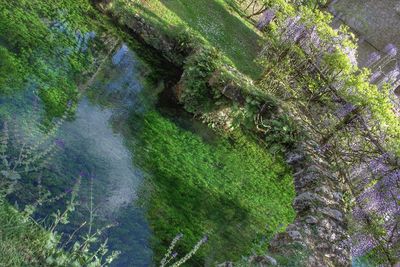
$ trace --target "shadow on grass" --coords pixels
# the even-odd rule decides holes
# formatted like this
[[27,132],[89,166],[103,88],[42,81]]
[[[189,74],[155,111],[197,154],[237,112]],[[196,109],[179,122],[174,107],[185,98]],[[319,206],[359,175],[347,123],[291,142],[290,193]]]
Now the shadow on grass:
[[253,78],[259,77],[260,73],[260,66],[254,63],[256,57],[260,48],[258,41],[262,38],[252,28],[237,17],[230,13],[227,9],[229,5],[225,6],[218,0],[209,0],[205,1],[191,0],[161,0],[160,2],[194,30],[198,32],[209,44],[221,50],[237,69]]
[[241,255],[246,253],[250,242],[255,236],[249,237],[246,231],[251,223],[249,212],[245,207],[241,206],[238,200],[232,199],[224,195],[211,193],[209,189],[203,186],[195,185],[188,181],[169,174],[165,171],[153,169],[153,174],[157,181],[151,181],[156,183],[153,189],[156,191],[150,200],[151,206],[148,212],[153,231],[154,259],[159,262],[167,250],[170,243],[177,233],[183,233],[184,237],[178,244],[176,250],[181,257],[190,251],[191,248],[207,233],[209,240],[192,258],[188,263],[188,266],[203,266],[208,262],[212,263],[235,259],[239,259]]

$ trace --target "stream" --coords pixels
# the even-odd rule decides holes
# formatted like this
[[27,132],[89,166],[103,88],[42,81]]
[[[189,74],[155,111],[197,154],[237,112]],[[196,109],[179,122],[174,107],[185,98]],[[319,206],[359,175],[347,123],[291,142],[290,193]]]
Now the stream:
[[[85,221],[92,220],[93,229],[107,227],[101,236],[108,239],[108,246],[113,250],[119,250],[121,254],[113,266],[151,266],[153,256],[150,244],[151,232],[145,214],[144,201],[137,205],[139,187],[143,184],[144,171],[137,167],[132,151],[127,147],[127,138],[131,144],[136,142],[135,137],[124,132],[129,117],[129,124],[141,123],[140,116],[151,107],[151,95],[156,95],[155,88],[142,85],[149,70],[126,44],[122,43],[92,81],[90,88],[81,96],[74,115],[72,119],[60,120],[60,125],[54,136],[48,136],[40,131],[40,120],[43,113],[40,100],[35,94],[35,88],[28,86],[26,91],[12,97],[1,99],[1,103],[9,111],[14,111],[12,124],[15,134],[29,143],[46,143],[48,147],[53,141],[57,148],[47,156],[45,170],[31,175],[30,179],[24,179],[24,189],[12,199],[17,202],[30,203],[40,198],[40,188],[46,187],[54,196],[65,195],[63,200],[45,202],[38,210],[37,218],[44,218],[58,209],[63,210],[72,188],[79,181],[77,212],[72,214],[70,224],[60,226],[63,233],[71,233]],[[84,234],[88,227],[82,227],[80,232]]]

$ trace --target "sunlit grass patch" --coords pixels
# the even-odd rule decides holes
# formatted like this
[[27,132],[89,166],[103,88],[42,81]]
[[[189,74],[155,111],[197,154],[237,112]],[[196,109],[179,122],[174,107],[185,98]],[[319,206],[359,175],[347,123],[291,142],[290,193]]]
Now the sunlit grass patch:
[[252,24],[240,17],[229,5],[225,0],[211,0],[207,1],[189,0],[172,0],[166,1],[162,0],[142,1],[137,1],[115,0],[111,6],[122,16],[127,15],[138,14],[142,17],[151,22],[151,24],[162,30],[167,34],[172,35],[176,34],[177,28],[185,28],[192,31],[200,36],[206,44],[214,47],[221,51],[225,58],[230,63],[243,73],[256,79],[260,74],[261,67],[253,62],[259,51],[259,43],[262,37]]

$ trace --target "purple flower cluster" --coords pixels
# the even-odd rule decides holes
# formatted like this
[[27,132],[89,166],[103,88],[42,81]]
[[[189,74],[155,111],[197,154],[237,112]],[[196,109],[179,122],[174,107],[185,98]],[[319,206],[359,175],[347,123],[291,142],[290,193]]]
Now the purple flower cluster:
[[375,52],[371,53],[368,57],[368,59],[366,63],[366,66],[369,67],[376,63],[377,62],[381,59],[381,55],[377,52]]
[[56,138],[54,142],[59,148],[64,149],[65,147],[65,143],[62,139],[57,138],[57,140]]
[[385,53],[390,56],[393,57],[397,55],[397,47],[393,44],[388,44],[384,49],[384,53]]
[[299,22],[301,17],[297,16],[295,17],[286,19],[281,29],[281,37],[284,42],[293,43],[297,44],[308,54],[312,52],[315,48],[319,48],[321,45],[321,40],[318,34],[316,26],[310,28],[305,26],[304,24]]
[[379,70],[375,72],[374,72],[370,78],[370,83],[373,83],[377,81],[380,76],[381,78],[382,73],[383,72]]
[[388,164],[387,166],[386,162],[388,159],[388,154],[385,154],[373,159],[369,162],[368,167],[372,174],[377,174],[382,175],[386,173],[389,169]]
[[266,9],[268,10],[264,11],[259,20],[256,26],[259,30],[261,30],[265,27],[269,25],[275,17],[275,11],[272,9]]
[[372,236],[363,234],[359,234],[357,235],[352,237],[352,245],[351,252],[353,257],[359,257],[370,251],[372,249],[377,245],[376,241]]
[[[400,216],[400,169],[392,169],[387,163],[388,155],[383,155],[370,161],[368,165],[368,168],[372,175],[371,178],[376,180],[375,184],[364,190],[356,199],[357,205],[353,210],[353,217],[355,221],[361,225],[367,225],[368,219],[374,216],[377,216],[381,218],[380,226],[387,230],[384,237],[390,243],[389,246],[400,240],[400,232],[397,226],[399,222]],[[367,232],[361,232],[353,237],[353,256],[357,257],[363,255],[378,244],[377,240]]]

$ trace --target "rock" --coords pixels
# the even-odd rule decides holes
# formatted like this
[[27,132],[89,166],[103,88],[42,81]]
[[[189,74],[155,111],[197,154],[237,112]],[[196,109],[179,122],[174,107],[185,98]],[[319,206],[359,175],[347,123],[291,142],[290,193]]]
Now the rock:
[[328,187],[324,185],[324,186],[319,187],[315,189],[315,193],[316,192],[330,199],[333,199],[333,195],[329,188]]
[[294,164],[304,159],[304,154],[300,153],[292,152],[294,153],[288,153],[286,161],[289,164]]
[[294,203],[293,205],[296,210],[300,212],[315,206],[320,203],[323,202],[322,198],[316,194],[309,192],[304,192],[295,198]]
[[301,240],[302,238],[302,237],[299,231],[288,231],[288,235],[294,240]]
[[267,255],[263,256],[258,256],[254,255],[249,258],[249,263],[252,264],[258,264],[256,265],[262,267],[273,266],[277,266],[277,261],[273,258],[272,257]]
[[325,228],[325,229],[330,230],[337,225],[331,220],[329,219],[324,219],[321,223],[320,225]]
[[329,238],[329,242],[330,240],[332,242],[336,240],[336,234],[334,233],[333,232]]
[[341,202],[343,198],[343,194],[339,192],[333,192],[332,194],[335,201],[340,202]]
[[295,184],[296,190],[297,190],[301,191],[310,187],[317,184],[317,183],[320,179],[319,175],[317,173],[311,172],[313,173],[300,173],[297,175],[295,175]]
[[325,208],[320,209],[321,212],[326,215],[340,222],[344,221],[343,220],[343,214],[339,211],[338,210],[325,207]]
[[311,224],[317,224],[318,221],[315,217],[311,216],[307,216],[306,221],[306,223]]
[[330,245],[326,243],[321,243],[317,245],[316,248],[322,250],[326,250],[330,248]]
[[232,262],[228,261],[227,261],[225,262],[224,262],[220,264],[217,265],[217,267],[233,267],[234,266]]

